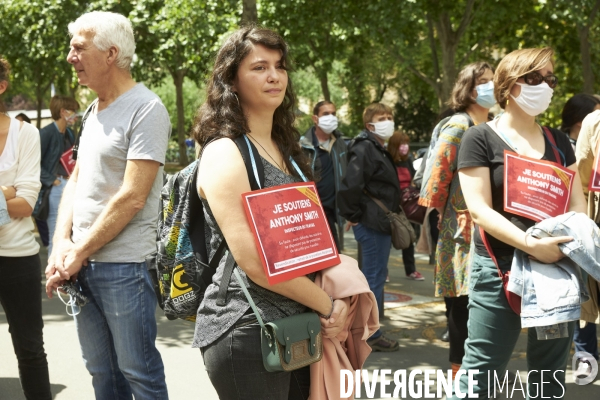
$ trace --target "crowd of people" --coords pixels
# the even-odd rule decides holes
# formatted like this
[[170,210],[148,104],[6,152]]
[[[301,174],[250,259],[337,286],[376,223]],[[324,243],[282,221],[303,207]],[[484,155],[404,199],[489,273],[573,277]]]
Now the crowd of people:
[[[598,238],[599,197],[587,188],[599,183],[595,178],[600,130],[600,99],[592,95],[576,94],[564,105],[561,130],[541,127],[535,118],[547,109],[559,80],[554,73],[554,51],[548,47],[509,52],[496,67],[482,61],[464,66],[457,77],[448,106],[433,129],[429,148],[415,169],[408,135],[395,127],[393,109],[382,103],[370,104],[363,112],[363,130],[350,140],[339,130],[335,103],[319,101],[312,111],[313,126],[301,136],[294,125],[295,94],[288,72],[290,54],[283,38],[271,30],[248,25],[232,33],[219,48],[192,132],[201,152],[196,181],[207,229],[205,239],[211,258],[225,240],[237,279],[227,277],[229,255],[223,254],[197,311],[193,347],[200,349],[211,382],[221,399],[307,399],[313,393],[317,370],[307,366],[288,371],[267,372],[261,351],[262,324],[313,311],[319,315],[323,337],[347,339],[356,307],[352,294],[333,298],[314,273],[271,285],[267,279],[241,199],[252,187],[243,157],[234,140],[243,136],[264,170],[263,189],[314,179],[335,246],[342,251],[344,230],[351,229],[361,249],[361,270],[373,299],[372,310],[382,309],[394,226],[390,222],[390,213],[402,213],[401,195],[407,187],[420,187],[419,205],[428,208],[421,230],[433,249],[435,295],[447,302],[449,360],[454,375],[460,370],[479,370],[475,392],[484,395],[488,389],[488,371],[504,372],[523,326],[528,326],[528,386],[545,385],[544,394],[562,398],[567,358],[572,344],[598,359],[597,335],[600,263],[583,265],[569,250],[577,240],[577,227],[563,221],[573,212],[591,223]],[[146,260],[156,252],[157,213],[171,125],[168,113],[158,96],[131,77],[130,67],[136,48],[130,21],[117,13],[95,12],[85,14],[69,25],[70,49],[67,59],[75,70],[79,84],[92,89],[98,96],[84,111],[79,136],[72,129],[81,106],[72,97],[53,96],[50,106],[53,122],[38,132],[27,120],[0,115],[0,268],[5,278],[0,285],[0,301],[7,316],[25,398],[51,399],[48,366],[43,345],[39,246],[34,235],[34,220],[49,255],[45,272],[48,297],[72,283],[88,303],[73,313],[85,365],[91,376],[96,398],[168,399],[164,366],[156,344],[156,296]],[[585,271],[575,279],[579,293],[574,313],[549,315],[541,308],[542,296],[567,296],[560,290],[536,287],[532,271],[546,264],[560,270],[567,260]],[[541,192],[525,185],[525,204],[517,210],[509,188],[521,182],[508,163],[525,162],[541,171],[558,171],[555,180],[566,183],[566,202],[537,210]],[[361,336],[372,351],[399,352],[399,342],[374,326]],[[425,280],[415,267],[415,242],[401,251],[407,279]],[[0,58],[0,95],[8,88],[10,65]],[[531,232],[557,220],[572,230],[552,230],[544,237]],[[508,272],[521,283],[517,309],[509,290]],[[555,371],[556,381],[544,381],[542,369]],[[460,376],[460,388],[467,393],[467,375]],[[497,103],[502,111],[495,117],[489,113]]]

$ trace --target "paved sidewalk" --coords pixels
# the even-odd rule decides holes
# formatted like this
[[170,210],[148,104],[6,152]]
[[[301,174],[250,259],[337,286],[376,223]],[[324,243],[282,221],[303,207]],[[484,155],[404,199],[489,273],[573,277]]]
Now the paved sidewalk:
[[[425,281],[413,281],[405,278],[400,251],[392,250],[390,261],[390,283],[386,284],[387,300],[382,324],[385,334],[400,340],[401,350],[393,353],[373,353],[366,362],[365,368],[371,371],[376,369],[405,370],[422,369],[449,369],[448,354],[448,345],[438,340],[445,328],[444,303],[441,299],[433,297],[433,267],[427,264],[428,257],[417,254],[417,270],[424,275]],[[57,299],[48,300],[44,295],[43,306],[45,325],[44,334],[50,369],[50,376],[54,398],[58,400],[85,400],[94,398],[90,377],[83,364],[73,321],[65,312],[65,306]],[[158,333],[157,345],[164,361],[170,398],[175,400],[190,399],[214,400],[218,399],[204,369],[199,350],[190,348],[193,334],[193,324],[182,321],[168,321],[157,309]],[[19,384],[16,359],[13,352],[5,314],[0,310],[0,400],[24,400]],[[567,377],[567,391],[566,400],[590,400],[600,398],[600,380],[589,386],[575,386],[569,370]],[[526,335],[522,334],[509,365],[510,371],[520,370],[524,382],[526,378]],[[351,232],[345,235],[346,254],[356,257],[356,245]],[[46,263],[45,248],[41,253],[42,265]],[[516,391],[513,398],[522,399],[521,392]],[[379,398],[380,392],[378,386],[375,398]],[[363,387],[361,398],[367,398]]]

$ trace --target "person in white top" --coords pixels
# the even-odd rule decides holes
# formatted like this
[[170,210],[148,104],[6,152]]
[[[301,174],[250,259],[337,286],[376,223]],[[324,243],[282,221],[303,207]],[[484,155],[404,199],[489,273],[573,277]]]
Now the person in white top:
[[[8,117],[4,112],[3,106],[0,101],[0,277],[0,302],[6,315],[15,353],[18,361],[20,381],[26,399],[51,399],[48,365],[43,343],[43,327],[41,297],[41,266],[39,256],[39,245],[36,241],[33,232],[34,227],[31,216],[40,188],[40,140],[38,130],[30,124]],[[7,61],[0,58],[0,95],[7,90],[10,67]]]

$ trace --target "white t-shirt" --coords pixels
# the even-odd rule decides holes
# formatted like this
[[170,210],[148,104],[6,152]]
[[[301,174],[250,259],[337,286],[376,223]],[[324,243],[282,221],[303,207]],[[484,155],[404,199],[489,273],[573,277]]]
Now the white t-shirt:
[[[38,130],[33,126],[27,123],[22,123],[15,119],[11,119],[9,131],[5,148],[0,156],[0,186],[14,186],[16,190],[16,196],[25,199],[33,209],[35,205],[41,185],[40,179],[41,161],[40,137]],[[8,224],[0,226],[0,256],[11,257],[22,257],[34,255],[39,252],[39,245],[35,239],[33,221],[29,216],[22,218],[12,218]]]
[[[105,109],[97,113],[91,112],[86,120],[79,146],[77,163],[79,168],[73,206],[73,227],[72,238],[75,243],[83,239],[111,199],[119,190],[123,183],[127,160],[153,160],[164,164],[171,127],[169,116],[159,97],[140,83],[119,97]],[[148,254],[156,253],[156,234],[160,191],[163,183],[162,165],[155,178],[153,186],[147,198],[144,208],[137,213],[126,227],[111,241],[90,257],[90,261],[118,263],[142,262]]]

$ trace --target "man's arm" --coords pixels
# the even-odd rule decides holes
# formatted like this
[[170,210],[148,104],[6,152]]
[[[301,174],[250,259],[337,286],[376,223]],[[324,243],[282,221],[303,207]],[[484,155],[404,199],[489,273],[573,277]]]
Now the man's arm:
[[107,206],[94,223],[86,237],[73,246],[64,259],[64,265],[56,264],[56,268],[63,279],[68,279],[79,271],[86,259],[104,246],[118,235],[138,212],[143,209],[159,169],[161,163],[151,160],[128,160],[126,167],[123,185],[119,191],[112,197]]

